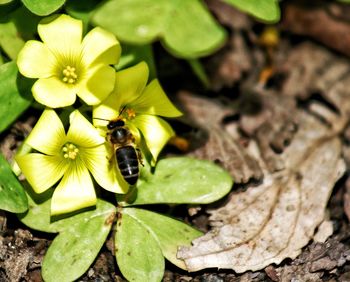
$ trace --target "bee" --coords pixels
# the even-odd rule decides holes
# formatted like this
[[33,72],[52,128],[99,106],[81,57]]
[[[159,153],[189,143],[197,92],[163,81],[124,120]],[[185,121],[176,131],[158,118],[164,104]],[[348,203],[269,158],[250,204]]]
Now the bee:
[[124,107],[116,120],[112,120],[107,124],[107,128],[109,131],[107,134],[107,138],[114,148],[115,152],[116,161],[120,172],[124,179],[128,184],[133,185],[137,182],[139,175],[139,164],[143,165],[142,164],[142,158],[139,150],[135,144],[135,139],[131,132],[125,125],[124,120],[120,119],[120,115],[124,109]]

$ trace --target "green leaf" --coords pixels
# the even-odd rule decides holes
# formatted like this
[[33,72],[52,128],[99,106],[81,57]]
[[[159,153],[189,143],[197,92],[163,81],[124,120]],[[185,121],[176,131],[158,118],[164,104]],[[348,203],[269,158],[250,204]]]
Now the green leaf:
[[131,204],[133,205],[167,203],[168,204],[205,204],[213,202],[221,198],[231,190],[233,183],[231,176],[225,170],[209,161],[200,160],[184,157],[178,157],[176,158],[170,158],[162,160],[158,163],[154,174],[145,179],[140,179],[136,190],[136,198]]
[[116,256],[117,262],[121,272],[128,281],[138,282],[154,282],[161,281],[164,273],[164,259],[160,248],[157,242],[147,229],[135,219],[127,214],[122,212],[118,218],[115,242]]
[[0,46],[10,59],[16,60],[18,54],[24,45],[25,41],[33,38],[36,33],[37,25],[41,18],[31,13],[25,8],[22,5],[20,8],[6,12],[3,17],[0,15],[1,20],[0,25]]
[[10,167],[4,158],[0,153],[0,209],[8,211],[15,213],[21,213],[27,210],[28,206],[27,199],[26,195],[22,186],[12,172]]
[[68,0],[65,5],[65,9],[68,14],[74,18],[82,20],[83,22],[85,33],[88,29],[88,28],[90,17],[96,6],[98,4],[102,1],[98,0],[85,0],[81,1],[73,0]]
[[133,66],[142,61],[146,62],[149,68],[149,81],[155,78],[156,78],[156,68],[153,54],[152,45],[150,44],[142,45],[142,46],[122,44],[122,53],[121,57],[117,66],[116,66],[118,71],[119,70],[129,67]]
[[111,31],[121,40],[130,44],[146,44],[154,41],[159,38],[167,50],[175,56],[186,58],[195,58],[207,55],[211,53],[223,45],[226,38],[225,30],[215,21],[201,0],[160,0],[156,1],[152,0],[112,0],[106,2],[98,8],[92,17],[92,22]]
[[17,67],[14,62],[10,62],[0,66],[0,98],[1,102],[0,105],[0,133],[4,130],[24,112],[30,105],[32,101],[32,96],[30,90],[32,84],[32,80],[27,79],[19,75]]
[[186,224],[182,222],[160,214],[141,209],[131,208],[124,208],[123,213],[129,215],[135,219],[150,231],[158,242],[161,248],[163,255],[171,262],[177,266],[181,268],[186,270],[185,264],[183,260],[179,260],[176,256],[178,247],[181,246],[191,246],[191,242],[195,239],[203,235],[203,233]]
[[46,1],[40,0],[21,0],[26,7],[33,13],[40,16],[45,16],[50,14],[54,12],[60,8],[65,2],[65,0],[44,0]]
[[15,0],[0,0],[0,5],[8,4],[9,3]]
[[222,0],[225,2],[241,10],[250,14],[258,19],[262,20],[263,21],[272,23],[277,22],[280,20],[280,9],[277,0]]
[[7,55],[7,56],[13,60],[16,60],[18,54],[24,45],[25,41],[33,38],[36,33],[37,25],[41,18],[31,13],[25,8],[22,5],[20,8],[13,10],[15,11],[10,10],[6,12],[1,9],[0,10],[5,13],[4,16],[0,16],[2,20],[0,24],[0,45],[3,50]]
[[1,21],[0,22],[5,22],[8,17],[9,14],[17,8],[18,8],[18,4],[17,1],[12,1],[8,3],[3,5],[0,5],[0,17]]
[[[65,224],[65,228],[54,240],[50,246],[44,258],[42,266],[42,273],[43,279],[47,282],[54,281],[73,281],[85,273],[93,262],[104,243],[110,231],[115,214],[115,207],[107,202],[99,201],[94,211],[86,212],[75,216],[71,218],[74,222],[69,225]],[[82,214],[86,216],[81,217]]]
[[5,53],[13,60],[17,59],[17,55],[21,49],[24,45],[24,40],[19,36],[17,27],[16,26],[14,22],[14,21],[9,19],[8,21],[0,23],[0,44]]

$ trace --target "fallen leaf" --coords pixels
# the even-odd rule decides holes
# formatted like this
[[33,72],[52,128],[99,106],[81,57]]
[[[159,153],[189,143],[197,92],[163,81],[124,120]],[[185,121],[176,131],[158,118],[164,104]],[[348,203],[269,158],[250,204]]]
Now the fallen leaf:
[[313,236],[316,228],[324,219],[326,206],[335,182],[342,176],[345,170],[345,165],[341,155],[341,143],[336,133],[330,134],[329,128],[320,122],[317,118],[300,110],[296,118],[300,127],[294,138],[292,143],[281,155],[285,168],[281,171],[273,173],[268,173],[256,147],[252,141],[251,145],[257,153],[256,157],[260,159],[260,166],[264,168],[264,180],[260,186],[248,188],[245,192],[232,193],[224,206],[211,212],[210,220],[214,229],[205,235],[193,241],[193,247],[181,247],[178,252],[178,257],[184,260],[189,271],[195,271],[210,267],[227,268],[232,269],[239,273],[249,270],[255,271],[263,268],[273,263],[278,264],[286,258],[295,258],[301,253],[301,249],[306,245]]
[[333,222],[329,220],[326,220],[322,222],[318,228],[317,232],[316,233],[313,238],[315,242],[324,243],[333,233]]
[[219,104],[217,100],[212,101],[194,95],[189,92],[180,92],[178,97],[188,114],[195,124],[204,129],[208,134],[208,139],[203,146],[195,149],[190,155],[200,159],[204,159],[218,162],[229,172],[235,181],[235,183],[245,183],[252,179],[260,180],[263,175],[258,163],[253,157],[249,155],[245,148],[226,131],[223,122],[225,117],[233,114],[234,112],[233,108],[226,105]]
[[297,130],[298,122],[295,117],[296,115],[296,103],[293,98],[285,96],[280,96],[264,91],[259,92],[247,92],[242,98],[241,104],[240,108],[245,108],[245,104],[260,103],[260,110],[257,110],[247,113],[243,110],[239,121],[240,129],[250,136],[256,139],[260,149],[261,155],[270,173],[284,169],[284,163],[280,155],[291,142]]

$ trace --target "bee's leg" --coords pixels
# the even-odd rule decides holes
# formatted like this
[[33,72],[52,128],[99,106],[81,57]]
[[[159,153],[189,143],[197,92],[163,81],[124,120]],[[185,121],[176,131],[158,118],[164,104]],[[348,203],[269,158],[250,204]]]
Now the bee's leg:
[[143,166],[144,166],[143,161],[142,155],[140,149],[138,148],[136,148],[137,155],[139,163]]

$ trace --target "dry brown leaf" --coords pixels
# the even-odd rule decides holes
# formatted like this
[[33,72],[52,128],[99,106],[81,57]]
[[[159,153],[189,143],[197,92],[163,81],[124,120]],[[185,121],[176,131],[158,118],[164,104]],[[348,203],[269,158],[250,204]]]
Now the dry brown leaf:
[[191,155],[192,155],[200,159],[205,159],[219,162],[224,168],[228,170],[237,183],[245,183],[252,179],[259,180],[263,177],[262,172],[258,163],[254,158],[249,155],[245,148],[230,135],[225,129],[223,123],[224,118],[234,113],[233,108],[219,104],[217,100],[213,101],[193,95],[192,93],[183,91],[179,93],[178,97],[187,112],[189,117],[199,126],[208,132],[208,139],[206,143],[192,152]]
[[[329,129],[312,116],[300,111],[297,117],[300,127],[292,143],[281,156],[284,162],[285,169],[279,172],[273,173],[264,172],[265,176],[262,184],[237,194],[231,194],[227,203],[221,208],[211,211],[210,219],[216,228],[202,237],[195,240],[192,247],[183,247],[179,249],[178,257],[184,260],[189,271],[196,271],[208,267],[228,268],[240,273],[249,270],[259,270],[273,263],[278,264],[286,258],[294,259],[313,236],[316,228],[324,219],[325,209],[334,184],[345,171],[345,165],[341,157],[341,143],[336,134],[329,134]],[[260,161],[262,167],[264,162]]]
[[[348,35],[350,31],[350,25],[348,21],[335,16],[336,8],[339,10],[345,10],[344,15],[349,8],[339,3],[329,2],[324,2],[320,5],[315,5],[311,6],[309,5],[302,7],[295,3],[290,3],[285,6],[283,15],[284,15],[282,23],[283,28],[293,33],[308,36],[335,50],[344,54],[350,57],[350,52],[348,47],[350,43],[350,38]],[[333,15],[329,12],[333,10]]]
[[284,164],[279,154],[290,144],[297,129],[297,121],[295,120],[296,112],[296,103],[294,99],[290,97],[276,95],[276,94],[265,91],[259,91],[261,92],[250,96],[245,94],[242,98],[243,101],[248,100],[247,102],[242,102],[242,104],[247,103],[252,103],[251,100],[260,101],[261,106],[261,110],[255,113],[245,114],[242,111],[242,115],[239,121],[240,129],[248,135],[256,139],[260,149],[261,155],[270,173],[284,169]]

